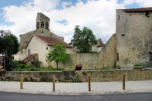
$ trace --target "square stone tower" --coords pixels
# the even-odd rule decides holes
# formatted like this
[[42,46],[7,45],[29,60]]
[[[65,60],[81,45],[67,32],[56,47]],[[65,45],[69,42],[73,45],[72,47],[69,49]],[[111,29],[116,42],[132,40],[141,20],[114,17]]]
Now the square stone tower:
[[40,13],[37,13],[36,24],[36,29],[38,29],[43,28],[47,30],[51,30],[49,29],[49,25],[50,19],[42,13],[38,12]]
[[116,26],[117,44],[117,54],[118,56],[117,65],[122,68],[132,68],[135,66],[133,65],[139,64],[143,66],[144,67],[152,68],[152,8],[136,8],[134,9],[118,9],[116,15]]

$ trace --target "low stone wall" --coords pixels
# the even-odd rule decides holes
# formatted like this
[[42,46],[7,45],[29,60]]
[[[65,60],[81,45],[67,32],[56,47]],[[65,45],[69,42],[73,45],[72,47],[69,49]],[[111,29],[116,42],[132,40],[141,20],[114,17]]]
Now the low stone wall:
[[0,74],[1,75],[0,78],[2,81],[2,76],[3,78],[3,80],[14,81],[18,81],[19,79],[20,74],[23,74],[24,76],[24,81],[39,81],[37,82],[41,81],[48,82],[52,81],[52,76],[55,75],[57,81],[62,82],[69,81],[86,82],[87,82],[89,76],[91,77],[91,81],[96,82],[113,81],[121,81],[122,79],[122,75],[126,74],[126,80],[152,80],[152,70],[116,70],[112,71],[70,71],[52,72],[12,72],[10,71],[5,73],[5,75],[3,76]]
[[82,65],[84,69],[92,69],[101,68],[99,64],[99,60],[100,56],[99,58],[99,53],[75,53],[71,55],[72,62],[74,66],[77,64],[79,65],[80,63]]
[[[100,60],[99,62],[100,56],[99,58],[100,54],[99,56],[100,53],[76,53],[74,52],[69,55],[69,59],[66,61],[62,63],[60,61],[59,66],[60,68],[64,68],[73,66],[81,64],[83,67],[83,69],[101,69],[102,67],[100,64]],[[56,64],[53,60],[50,65],[52,65],[50,66],[56,68]]]
[[[106,44],[102,49],[100,52],[94,53],[76,53],[74,52],[70,54],[70,59],[63,64],[60,64],[60,67],[62,67],[75,66],[76,64],[80,64],[82,65],[84,69],[95,69],[110,68],[116,68],[117,53],[116,52],[116,34],[112,35],[112,36]],[[54,67],[56,67],[56,64],[53,64],[55,65],[51,65]]]
[[107,43],[103,48],[101,52],[100,53],[99,64],[100,68],[116,68],[117,55],[116,48],[116,34],[113,34],[112,36]]

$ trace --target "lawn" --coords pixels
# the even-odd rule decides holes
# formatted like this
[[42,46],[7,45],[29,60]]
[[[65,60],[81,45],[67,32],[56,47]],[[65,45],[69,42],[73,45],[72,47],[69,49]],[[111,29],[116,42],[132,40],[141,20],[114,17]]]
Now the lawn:
[[65,69],[62,68],[57,70],[56,68],[47,68],[33,67],[26,67],[22,68],[20,67],[16,67],[18,68],[14,68],[13,71],[63,71]]

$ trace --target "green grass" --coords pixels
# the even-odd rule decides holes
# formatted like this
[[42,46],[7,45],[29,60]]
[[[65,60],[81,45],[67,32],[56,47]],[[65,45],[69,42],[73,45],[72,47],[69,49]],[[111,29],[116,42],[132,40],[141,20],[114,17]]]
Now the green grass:
[[75,66],[69,66],[64,69],[66,70],[75,70]]
[[[65,68],[59,68],[58,70],[55,68],[49,68],[35,67],[18,67],[13,69],[13,71],[57,71],[70,70],[74,70],[75,69],[74,66],[71,66],[64,69]],[[98,71],[103,70],[114,70],[116,69],[107,68],[104,68],[100,69],[81,69],[84,70],[89,70],[87,71],[96,70],[100,70]]]
[[[58,70],[55,68],[51,68],[45,67],[47,68],[37,67],[33,67],[32,65],[19,63],[16,62],[16,64],[13,69],[12,71],[57,71],[70,70],[75,70],[75,66],[68,66],[64,68],[61,68],[61,66]],[[102,69],[96,68],[89,68],[91,69],[82,68],[82,70],[90,70],[88,71],[95,70],[100,70],[98,71],[103,70],[114,70],[114,68],[110,68],[106,67],[104,68],[100,68]]]
[[140,64],[134,64],[134,66],[143,66]]
[[115,70],[116,67],[106,67],[102,68],[92,68],[88,69],[82,68],[82,70],[100,70],[98,71],[103,70]]
[[33,67],[27,67],[23,68],[19,67],[18,68],[14,68],[13,71],[63,71],[65,69],[61,68],[63,69],[58,69],[58,70],[55,68],[47,68]]

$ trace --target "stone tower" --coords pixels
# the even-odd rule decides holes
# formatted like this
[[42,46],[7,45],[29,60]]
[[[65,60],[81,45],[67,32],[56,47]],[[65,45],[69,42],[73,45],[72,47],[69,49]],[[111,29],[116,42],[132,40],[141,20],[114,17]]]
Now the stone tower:
[[36,29],[45,28],[43,29],[49,30],[49,25],[50,19],[42,13],[38,12],[40,13],[37,13],[36,24]]
[[138,8],[134,9],[117,9],[116,22],[116,26],[117,44],[117,55],[118,60],[117,61],[117,65],[121,68],[132,68],[137,64],[141,65],[144,67],[152,68],[152,8]]

